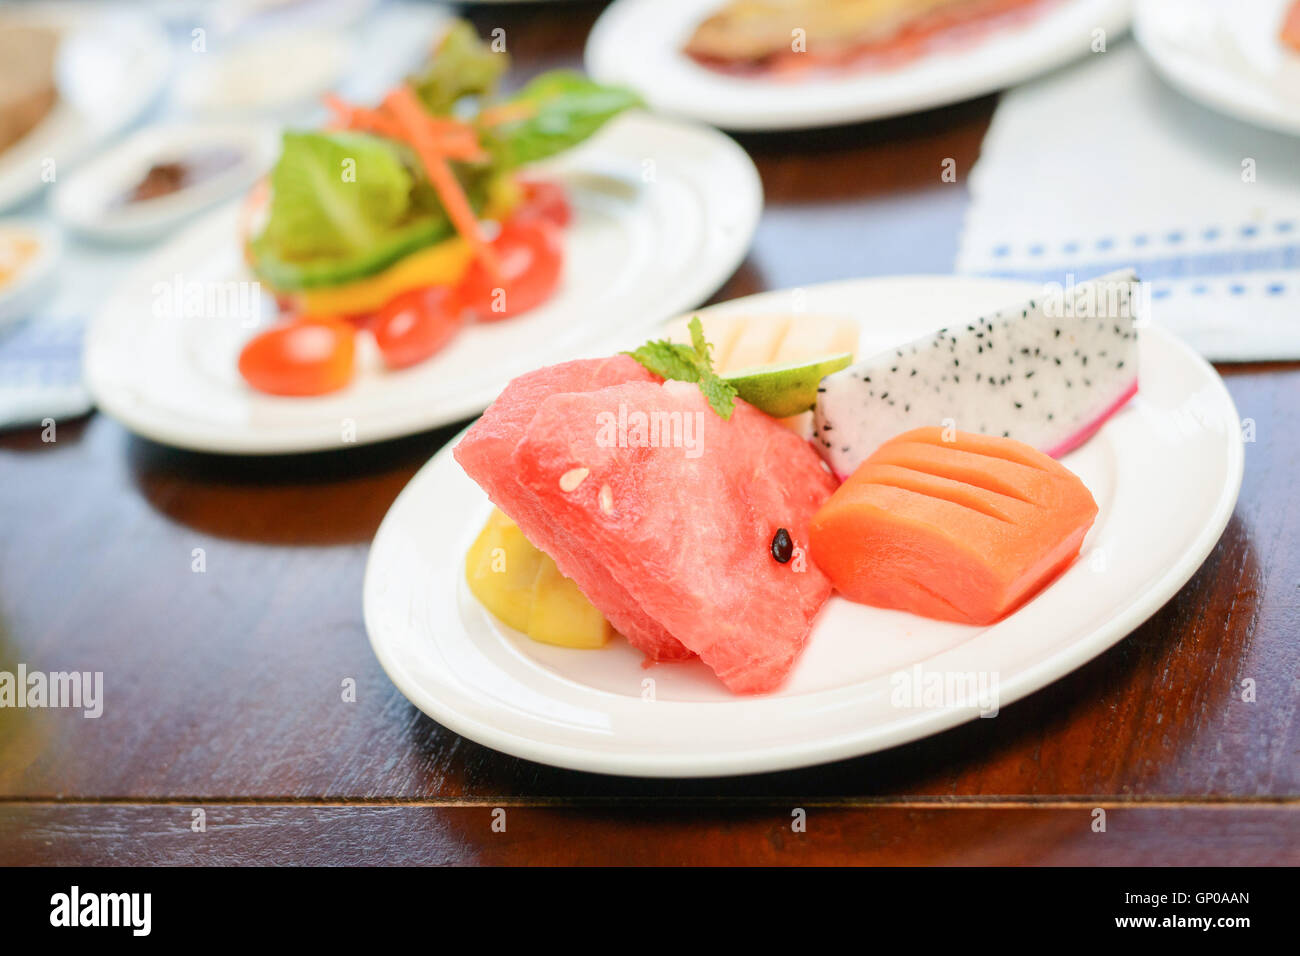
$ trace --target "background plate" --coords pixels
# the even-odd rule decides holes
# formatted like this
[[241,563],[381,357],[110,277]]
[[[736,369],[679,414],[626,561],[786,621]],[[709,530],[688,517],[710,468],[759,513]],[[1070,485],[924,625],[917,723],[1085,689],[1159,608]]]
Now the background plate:
[[1134,22],[1134,35],[1163,78],[1186,95],[1211,108],[1235,118],[1286,133],[1300,135],[1300,54],[1286,50],[1277,37],[1287,0],[1140,0]]
[[[235,309],[232,283],[249,282],[237,236],[238,206],[223,207],[192,227],[139,266],[92,323],[86,342],[86,380],[100,408],[145,437],[186,448],[224,453],[285,453],[341,447],[345,427],[355,429],[355,443],[372,442],[448,424],[482,411],[512,377],[539,366],[574,357],[605,354],[658,321],[702,302],[732,274],[748,249],[762,206],[761,184],[751,160],[732,140],[715,131],[639,113],[618,118],[589,142],[549,164],[530,167],[528,173],[557,179],[565,185],[576,215],[565,235],[565,265],[560,288],[550,303],[517,318],[467,327],[445,350],[420,365],[394,373],[383,369],[376,354],[362,348],[356,379],[341,392],[314,398],[281,398],[253,392],[237,374],[237,356],[260,314],[263,324],[274,315],[273,304],[249,292]],[[194,289],[212,298],[206,315],[189,317],[182,296]]]
[[[817,621],[805,652],[784,689],[774,695],[748,698],[731,695],[699,661],[642,668],[641,655],[620,639],[601,651],[579,651],[540,645],[500,624],[468,593],[463,574],[464,554],[488,515],[491,503],[451,458],[451,445],[437,453],[397,498],[375,537],[364,583],[364,617],[375,653],[398,688],[422,711],[458,733],[506,753],[558,766],[616,774],[654,776],[711,776],[784,769],[864,754],[932,734],[978,716],[974,709],[902,708],[891,703],[891,676],[920,664],[927,671],[994,674],[1002,707],[1062,676],[1118,642],[1158,609],[1187,581],[1215,545],[1232,511],[1241,483],[1243,453],[1235,407],[1215,370],[1159,327],[1143,329],[1139,395],[1086,445],[1063,460],[1094,493],[1101,511],[1074,566],[1021,610],[990,628],[962,626],[831,599]],[[842,282],[733,300],[714,310],[745,313],[787,312],[799,304],[810,312],[858,316],[864,354],[1032,294],[1040,287],[1016,282],[948,277],[913,277]],[[644,699],[649,679],[655,699]]]
[[863,121],[932,108],[1011,86],[1090,52],[1095,30],[1104,30],[1108,43],[1117,40],[1128,24],[1132,0],[1057,0],[1023,24],[995,29],[962,47],[939,51],[894,69],[837,73],[823,78],[780,80],[726,76],[696,63],[680,51],[698,23],[723,0],[617,0],[600,17],[589,36],[585,54],[587,71],[601,81],[632,85],[658,110],[738,130],[770,130],[812,127]]

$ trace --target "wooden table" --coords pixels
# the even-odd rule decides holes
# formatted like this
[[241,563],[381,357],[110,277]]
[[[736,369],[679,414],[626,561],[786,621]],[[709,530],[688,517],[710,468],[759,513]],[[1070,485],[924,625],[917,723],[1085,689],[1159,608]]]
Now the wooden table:
[[[504,756],[456,736],[421,714],[394,689],[370,651],[361,621],[361,583],[369,542],[398,491],[456,428],[344,452],[271,459],[225,458],[179,452],[139,439],[102,415],[59,425],[55,444],[29,429],[0,435],[0,668],[103,670],[106,710],[97,721],[60,711],[0,709],[0,863],[532,862],[1001,863],[1295,863],[1300,842],[1300,722],[1295,719],[1300,670],[1300,363],[1222,367],[1239,411],[1257,422],[1237,511],[1211,557],[1183,590],[1132,636],[1076,673],[987,719],[884,753],[810,769],[735,779],[646,781],[567,772]],[[954,158],[962,181],[975,160],[994,102],[987,98],[934,112],[846,129],[741,137],[761,171],[768,203],[751,254],[716,298],[861,275],[951,271],[966,186],[940,182],[940,161]],[[577,62],[597,5],[567,5],[484,9],[473,16],[482,31],[503,25],[521,74]],[[807,810],[807,833],[791,832],[792,811]],[[1096,806],[1108,811],[1107,833],[1091,831]],[[205,549],[206,572],[191,571],[194,548]],[[345,704],[339,686],[350,676],[358,699]],[[506,810],[506,832],[492,829],[495,807]],[[1240,699],[1246,679],[1256,682],[1256,702]],[[195,809],[203,809],[206,831],[194,832]]]

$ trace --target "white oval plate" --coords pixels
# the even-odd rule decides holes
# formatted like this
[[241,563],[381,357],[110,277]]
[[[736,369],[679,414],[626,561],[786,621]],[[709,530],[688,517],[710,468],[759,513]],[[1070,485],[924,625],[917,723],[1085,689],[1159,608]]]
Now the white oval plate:
[[634,86],[656,109],[736,130],[796,129],[863,121],[932,108],[1011,86],[1090,52],[1094,30],[1106,30],[1107,43],[1117,40],[1128,24],[1132,0],[1060,0],[1025,23],[993,30],[963,49],[938,51],[895,69],[839,73],[830,77],[786,80],[726,76],[695,63],[681,49],[700,20],[721,4],[721,0],[616,0],[597,20],[586,44],[586,68],[597,80]]
[[62,35],[56,55],[55,82],[60,96],[48,114],[28,134],[0,154],[0,209],[12,206],[34,195],[96,146],[137,119],[157,97],[172,67],[171,44],[158,22],[148,11],[112,4],[69,3],[10,6],[0,12],[5,22],[59,30]]
[[[552,765],[611,774],[654,776],[713,776],[785,769],[864,754],[933,734],[977,716],[974,709],[896,707],[891,701],[895,676],[921,664],[924,672],[997,675],[997,703],[1003,707],[1066,674],[1122,639],[1164,604],[1192,575],[1215,545],[1236,503],[1244,455],[1234,405],[1214,369],[1159,327],[1142,332],[1139,395],[1086,445],[1063,460],[1092,490],[1101,511],[1076,563],[1027,605],[1000,623],[984,628],[945,623],[830,598],[786,687],[772,696],[748,698],[731,695],[699,661],[641,667],[641,655],[619,638],[602,650],[584,651],[540,645],[497,622],[469,593],[463,575],[464,554],[491,510],[489,501],[444,448],[413,478],[388,511],[373,543],[364,584],[364,616],[373,649],[398,689],[426,714],[463,736],[506,753]],[[810,313],[855,315],[863,322],[863,353],[909,339],[958,317],[992,310],[1040,288],[1016,282],[952,277],[908,277],[831,283],[802,290]],[[791,293],[780,291],[728,302],[717,310],[752,314],[791,311]],[[648,679],[653,681],[654,700],[644,699]]]
[[1140,0],[1134,20],[1134,34],[1150,60],[1166,80],[1186,95],[1215,110],[1244,121],[1286,133],[1300,134],[1300,54],[1287,50],[1277,37],[1288,0]]
[[[135,269],[89,327],[85,350],[86,381],[100,408],[144,436],[175,446],[222,453],[285,453],[337,448],[405,435],[466,418],[484,409],[512,377],[538,366],[580,356],[605,354],[660,320],[702,302],[733,273],[749,246],[762,206],[761,185],[751,160],[732,140],[710,129],[638,113],[619,118],[589,142],[534,172],[564,182],[576,215],[565,235],[565,266],[559,291],[548,304],[518,318],[467,327],[447,348],[419,366],[396,372],[385,371],[364,338],[356,379],[341,392],[314,398],[285,398],[259,394],[245,385],[236,368],[240,347],[275,310],[250,287],[237,238],[237,207],[222,208],[177,237]],[[191,315],[203,307],[214,317]]]
[[[70,176],[58,184],[50,198],[51,210],[66,227],[101,241],[140,242],[157,239],[203,210],[247,188],[273,165],[278,149],[279,138],[274,126],[246,124],[170,124],[145,128],[81,166]],[[181,159],[209,150],[226,150],[240,157],[233,165],[176,193],[142,202],[120,202],[155,163]]]

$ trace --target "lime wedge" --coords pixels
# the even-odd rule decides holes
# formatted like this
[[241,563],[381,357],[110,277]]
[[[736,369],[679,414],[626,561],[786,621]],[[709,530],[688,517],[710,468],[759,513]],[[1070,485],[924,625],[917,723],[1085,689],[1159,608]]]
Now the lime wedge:
[[773,417],[784,418],[812,409],[816,403],[819,383],[826,376],[850,365],[853,359],[851,354],[846,352],[811,360],[739,369],[724,375],[723,379],[735,387],[741,398]]

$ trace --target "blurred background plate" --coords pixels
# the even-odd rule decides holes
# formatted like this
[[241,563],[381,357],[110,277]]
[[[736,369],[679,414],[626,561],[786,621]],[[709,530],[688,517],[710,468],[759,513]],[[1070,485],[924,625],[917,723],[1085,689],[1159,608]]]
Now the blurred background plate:
[[[489,404],[512,377],[536,367],[574,357],[607,354],[665,318],[701,303],[731,275],[748,249],[762,206],[762,188],[752,161],[733,141],[716,131],[637,112],[620,117],[583,145],[556,160],[530,167],[530,175],[563,183],[575,213],[565,234],[565,272],[555,297],[540,308],[506,321],[468,326],[445,350],[413,368],[387,372],[362,345],[356,378],[342,391],[314,398],[284,398],[255,393],[240,379],[236,362],[242,344],[276,312],[273,303],[261,297],[243,264],[236,205],[221,208],[171,241],[136,268],[91,324],[86,341],[86,380],[100,408],[140,434],[176,446],[222,453],[287,453],[343,447],[351,431],[360,444],[434,428],[476,414]],[[208,308],[221,297],[239,297],[239,310]],[[194,311],[184,302],[194,290],[206,303]]]
[[782,79],[726,75],[700,65],[681,51],[698,22],[721,6],[724,0],[616,0],[596,22],[586,45],[586,68],[597,80],[634,86],[656,109],[737,130],[770,130],[814,127],[863,121],[936,107],[1007,87],[1091,52],[1097,31],[1103,31],[1108,43],[1118,39],[1129,23],[1132,0],[1048,0],[1024,22],[999,25],[952,48],[937,50],[889,69],[849,69],[829,75]]
[[[40,117],[30,129],[0,152],[0,210],[16,204],[38,192],[91,149],[137,119],[155,101],[172,67],[171,45],[158,22],[145,11],[113,5],[71,3],[7,7],[0,11],[0,28],[23,49],[6,52],[1,69],[7,72],[5,110],[28,110],[28,119]],[[32,48],[44,46],[49,37],[54,45],[52,62]],[[24,105],[16,107],[10,97],[16,86]]]
[[[51,211],[65,226],[100,241],[141,242],[161,237],[200,211],[251,186],[275,161],[279,139],[275,126],[252,124],[165,124],[145,128],[87,162],[57,185],[51,197]],[[159,188],[158,181],[175,185],[175,190],[145,199],[134,199],[136,190],[149,185]]]
[[956,48],[940,49],[888,69],[849,69],[831,74],[782,79],[723,74],[700,65],[680,51],[699,21],[722,5],[722,0],[616,0],[596,22],[586,45],[586,70],[600,81],[634,86],[656,109],[735,130],[773,130],[844,124],[928,109],[1013,85],[1090,52],[1094,30],[1103,30],[1111,43],[1128,25],[1132,0],[1050,0],[1027,21],[998,26]]
[[1244,121],[1285,133],[1300,134],[1300,53],[1286,49],[1278,38],[1283,18],[1292,0],[1140,0],[1134,22],[1134,35],[1153,64],[1166,80],[1186,95],[1215,110]]

